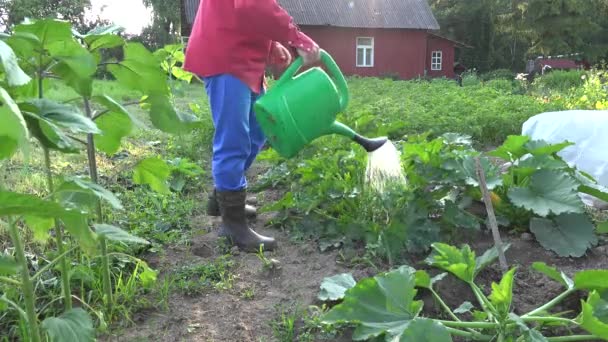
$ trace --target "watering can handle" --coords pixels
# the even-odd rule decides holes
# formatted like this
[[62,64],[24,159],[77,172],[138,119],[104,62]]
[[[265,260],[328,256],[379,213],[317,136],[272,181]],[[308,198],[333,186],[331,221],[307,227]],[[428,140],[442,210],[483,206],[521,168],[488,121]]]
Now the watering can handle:
[[[349,100],[349,95],[347,83],[344,76],[336,63],[330,55],[325,50],[321,49],[320,51],[322,63],[326,66],[337,87],[340,97],[340,107],[342,111],[347,107]],[[275,84],[275,86],[279,86],[283,83],[293,78],[298,71],[303,66],[303,61],[302,57],[298,57],[287,69]]]

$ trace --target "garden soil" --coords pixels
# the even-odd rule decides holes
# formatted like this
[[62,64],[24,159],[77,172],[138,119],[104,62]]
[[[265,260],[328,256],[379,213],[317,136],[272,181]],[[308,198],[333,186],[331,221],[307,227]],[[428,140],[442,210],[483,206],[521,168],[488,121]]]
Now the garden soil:
[[[271,323],[279,318],[282,312],[299,307],[305,310],[310,305],[320,305],[316,298],[322,280],[326,277],[345,272],[351,272],[357,280],[374,275],[373,269],[365,268],[349,269],[339,261],[339,251],[320,252],[315,242],[295,243],[290,240],[289,233],[266,227],[266,223],[271,219],[270,214],[262,214],[255,223],[256,229],[263,233],[277,237],[280,246],[278,250],[266,255],[280,262],[277,268],[270,270],[264,269],[262,261],[255,254],[237,253],[233,248],[235,265],[233,271],[235,278],[232,289],[219,291],[211,290],[202,295],[189,297],[174,291],[170,294],[168,312],[141,312],[134,317],[135,326],[105,337],[103,341],[164,341],[241,342],[279,341],[273,334]],[[514,289],[514,311],[519,314],[527,312],[551,299],[562,291],[559,284],[534,271],[530,267],[533,262],[540,261],[559,268],[571,277],[577,270],[608,268],[608,246],[597,247],[582,258],[560,258],[543,248],[529,235],[509,235],[503,232],[503,241],[512,245],[505,255],[510,265],[518,267]],[[211,262],[224,253],[216,244],[218,220],[204,216],[192,217],[192,225],[200,230],[189,246],[169,246],[162,257],[151,255],[147,259],[151,266],[161,271],[160,279],[170,271],[183,266]],[[450,307],[456,308],[466,301],[476,304],[475,300],[467,286],[452,277],[446,277],[435,287]],[[461,241],[452,241],[451,244],[468,243],[479,255],[492,246],[492,237],[488,231],[468,235]],[[492,283],[500,280],[501,271],[495,263],[479,274],[478,281],[485,293],[489,293]],[[422,291],[418,294],[425,302],[424,314],[442,318],[442,313],[428,294]],[[554,309],[565,311],[579,307],[584,294],[580,293]],[[440,273],[423,265],[424,256],[411,258],[409,265],[419,269],[426,269],[433,274]],[[280,199],[280,192],[270,191],[261,196],[264,202]],[[243,293],[253,288],[253,298],[246,299]],[[349,336],[343,336],[339,341],[350,341]]]

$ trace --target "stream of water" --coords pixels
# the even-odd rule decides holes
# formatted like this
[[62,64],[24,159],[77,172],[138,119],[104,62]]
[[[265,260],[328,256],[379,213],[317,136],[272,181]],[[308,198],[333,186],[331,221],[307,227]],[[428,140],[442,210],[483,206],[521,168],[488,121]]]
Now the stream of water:
[[366,180],[368,185],[378,192],[383,192],[388,183],[406,183],[406,179],[401,166],[400,158],[400,154],[394,144],[389,140],[380,148],[368,154],[368,161],[366,171]]

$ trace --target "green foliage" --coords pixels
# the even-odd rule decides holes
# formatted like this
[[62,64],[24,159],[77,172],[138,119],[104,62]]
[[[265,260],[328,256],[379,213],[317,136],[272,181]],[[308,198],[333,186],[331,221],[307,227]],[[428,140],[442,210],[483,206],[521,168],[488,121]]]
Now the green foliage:
[[344,296],[346,291],[355,286],[356,282],[351,274],[342,274],[327,278],[326,277],[323,281],[320,288],[321,288],[318,298],[323,301],[333,301],[342,299]]
[[[400,337],[404,334],[417,334],[416,324],[412,324],[422,309],[422,302],[414,300],[416,294],[415,285],[415,269],[405,266],[395,271],[362,280],[353,288],[347,291],[344,302],[333,308],[324,318],[324,323],[353,322],[359,322],[358,326],[353,335],[353,340],[365,340],[386,333],[390,338]],[[428,338],[422,341],[432,341]]]
[[535,79],[532,85],[534,91],[541,92],[546,94],[552,91],[563,92],[567,92],[572,89],[580,87],[584,84],[587,72],[579,71],[567,71],[555,70],[539,77]]
[[[436,251],[428,260],[434,266],[450,271],[453,275],[467,283],[482,310],[466,316],[468,320],[455,315],[467,313],[475,306],[467,301],[453,311],[429,284],[444,278],[442,274],[431,281],[426,272],[406,266],[359,281],[354,287],[346,291],[343,301],[323,316],[323,321],[328,324],[345,323],[356,325],[353,340],[362,340],[382,335],[387,341],[452,341],[452,335],[471,341],[518,341],[585,340],[608,339],[608,318],[606,309],[608,304],[598,292],[606,288],[606,270],[582,271],[576,275],[580,287],[574,288],[571,280],[558,270],[541,263],[534,264],[534,268],[567,286],[565,291],[550,301],[520,316],[515,315],[513,286],[517,268],[509,269],[498,283],[492,283],[490,295],[486,295],[474,280],[473,269],[494,261],[493,252],[487,252],[476,262],[469,246],[464,246],[460,251],[451,245],[434,245]],[[451,319],[421,318],[422,302],[417,300],[417,288],[429,289],[443,310]],[[591,290],[588,300],[582,301],[580,313],[573,313],[571,318],[565,317],[563,313],[552,314],[550,310],[578,290],[583,288]],[[572,335],[576,329],[586,330],[592,335]],[[546,337],[542,334],[559,334],[565,332],[565,337],[557,336]],[[541,325],[563,328],[564,329],[542,329]]]
[[[113,154],[119,151],[122,140],[130,134],[136,119],[127,109],[128,105],[138,105],[149,111],[152,124],[166,132],[183,133],[195,126],[198,118],[176,110],[160,60],[140,44],[127,42],[115,33],[121,31],[115,27],[100,28],[85,34],[75,32],[69,22],[44,19],[24,23],[11,28],[14,34],[6,35],[0,45],[0,54],[4,79],[0,91],[2,127],[0,131],[0,159],[9,158],[19,150],[27,152],[28,137],[35,137],[43,148],[48,191],[45,198],[0,190],[0,216],[7,216],[20,277],[21,292],[11,291],[12,310],[27,314],[27,321],[22,321],[32,342],[40,342],[44,331],[52,341],[81,341],[94,339],[94,327],[88,311],[97,315],[101,331],[107,326],[105,316],[111,321],[116,313],[124,310],[124,295],[136,296],[138,285],[148,290],[156,280],[156,273],[136,257],[123,262],[136,264],[134,269],[120,268],[122,273],[111,277],[111,259],[106,241],[148,245],[147,241],[117,227],[103,222],[105,205],[110,211],[123,209],[122,204],[114,194],[99,185],[95,141],[100,151]],[[32,283],[43,274],[30,275],[20,230],[17,225],[26,224],[33,232],[36,240],[46,242],[54,229],[56,251],[46,251],[51,257],[46,268],[57,264],[61,275],[61,296],[65,308],[63,316],[54,317],[53,302],[40,304]],[[169,167],[163,160],[160,165],[143,161],[136,170],[135,180],[168,192],[167,179],[171,172],[193,178],[198,170],[184,162]],[[91,181],[65,174],[55,178],[51,151],[79,154],[83,145],[87,148]],[[113,97],[92,78],[107,67],[122,88],[130,88],[139,100],[123,104],[124,97]],[[87,298],[78,298],[88,310],[72,310],[72,277],[81,281],[81,296],[88,289]],[[59,98],[62,102],[51,99],[46,92],[57,86],[57,81],[70,88],[72,92],[63,92]],[[124,57],[117,60],[109,58],[103,51],[110,48],[122,50]],[[12,263],[2,258],[2,272],[12,272]],[[104,312],[93,308],[97,305],[104,305]],[[37,313],[40,306],[51,310]],[[123,277],[122,270],[134,272]],[[114,243],[110,248],[125,248]],[[119,309],[113,310],[113,304],[119,304]],[[56,178],[61,180],[56,188]],[[49,78],[59,80],[50,83]]]
[[161,159],[156,157],[148,158],[141,161],[135,166],[133,180],[137,184],[147,184],[154,190],[162,194],[166,194],[170,191],[167,183],[171,172],[171,170],[167,163]]
[[58,317],[54,317],[48,318],[42,322],[42,327],[48,334],[52,342],[68,342],[93,341],[95,336],[91,320],[88,314],[82,309],[74,309],[65,313]]
[[175,285],[179,291],[188,296],[193,296],[198,295],[212,289],[221,290],[227,290],[232,288],[234,276],[231,272],[235,262],[228,256],[222,256],[209,263],[185,266],[174,273]]
[[596,61],[608,53],[608,46],[604,38],[608,31],[608,21],[605,15],[608,9],[606,2],[602,0],[558,0],[554,1],[538,0],[473,0],[465,2],[457,0],[433,0],[429,2],[440,25],[442,33],[454,39],[465,43],[475,48],[462,49],[456,60],[470,68],[476,68],[483,72],[501,68],[512,70],[523,70],[528,59],[543,55],[558,55],[579,52],[592,61]]

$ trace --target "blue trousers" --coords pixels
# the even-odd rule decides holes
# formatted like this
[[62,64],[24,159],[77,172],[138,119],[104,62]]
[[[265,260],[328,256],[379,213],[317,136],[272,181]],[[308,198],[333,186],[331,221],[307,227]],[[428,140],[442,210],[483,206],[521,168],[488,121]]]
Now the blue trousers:
[[209,100],[215,131],[213,142],[212,172],[216,189],[220,191],[239,191],[247,188],[247,182],[245,174],[253,162],[266,141],[265,137],[255,117],[252,106],[261,94],[256,94],[244,83],[240,79],[228,74],[224,74],[216,76],[203,78]]

